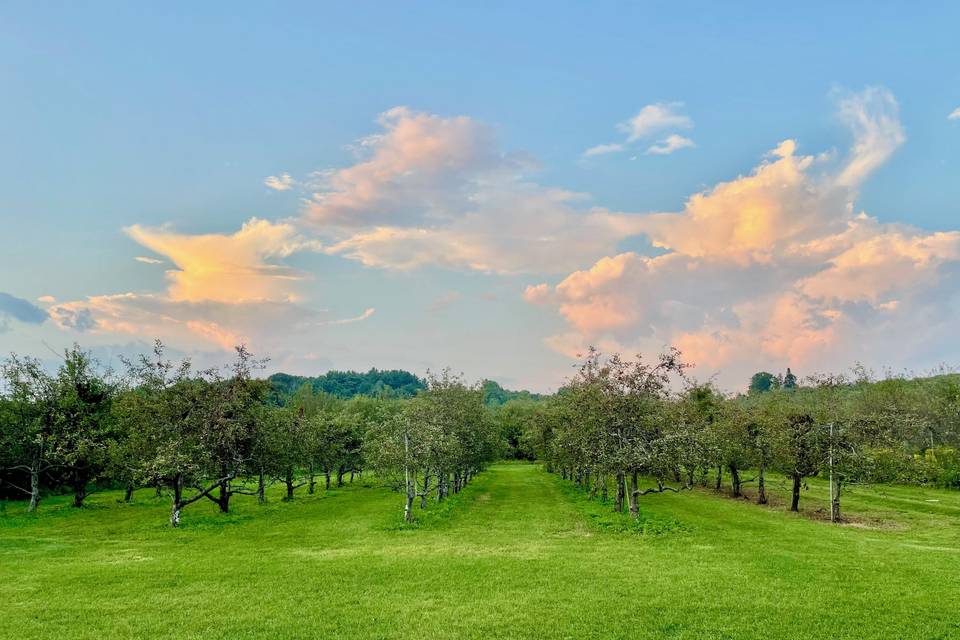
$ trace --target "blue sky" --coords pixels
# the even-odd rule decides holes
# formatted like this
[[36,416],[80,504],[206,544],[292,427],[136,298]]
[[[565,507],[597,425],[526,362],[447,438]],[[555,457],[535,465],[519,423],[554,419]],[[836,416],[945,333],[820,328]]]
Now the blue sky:
[[[0,214],[3,220],[0,290],[52,314],[42,324],[3,314],[0,350],[41,354],[76,340],[110,353],[141,348],[158,324],[115,307],[108,313],[87,298],[128,293],[191,303],[151,313],[242,337],[274,358],[273,366],[305,373],[330,367],[398,366],[416,370],[447,365],[516,385],[553,389],[569,370],[574,343],[649,350],[682,339],[728,389],[738,387],[744,373],[756,368],[840,368],[862,357],[877,367],[928,367],[959,355],[947,342],[954,302],[952,235],[958,224],[960,120],[947,118],[960,104],[960,7],[955,3],[746,3],[736,8],[709,3],[552,3],[308,3],[260,4],[41,3],[0,6],[0,141]],[[752,174],[782,140],[796,140],[796,158],[834,153],[834,166],[801,170],[838,177],[865,139],[842,113],[852,96],[867,119],[896,119],[890,151],[841,195],[824,191],[819,202],[829,209],[838,197],[851,207],[811,214],[812,203],[783,205],[790,216],[809,217],[809,227],[732,257],[680,246],[676,233],[640,219],[656,211],[684,215],[689,197]],[[167,271],[184,269],[168,255],[152,253],[123,229],[167,226],[181,236],[236,233],[250,217],[291,226],[299,246],[269,253],[264,263],[296,272],[297,291],[259,297],[276,307],[293,301],[309,326],[283,340],[246,326],[237,316],[261,310],[195,309],[220,300],[175,298]],[[311,172],[346,169],[377,153],[377,146],[356,147],[366,136],[391,133],[377,118],[400,105],[409,110],[393,124],[429,115],[424,136],[447,130],[444,122],[462,116],[471,151],[514,162],[469,157],[462,170],[406,190],[408,217],[385,211],[369,224],[330,225],[330,213],[310,214]],[[595,208],[629,217],[626,230],[591,247],[559,239],[546,256],[569,255],[562,265],[514,258],[537,236],[534,204],[527,223],[479,239],[475,222],[463,226],[462,215],[486,216],[490,229],[516,219],[508,210],[532,191],[579,193],[565,214],[584,215]],[[448,260],[449,245],[439,245],[414,267],[376,264],[328,247],[383,226],[455,233],[457,246],[512,240],[496,250],[504,263]],[[829,294],[809,280],[866,251],[890,244],[922,248],[901,251],[917,278],[867,296]],[[645,259],[671,251],[697,262],[704,290],[735,288],[726,299],[688,309],[702,295],[673,299],[669,292],[683,285],[637,257],[617,279],[572,299],[564,280],[625,252]],[[837,235],[862,210],[877,227],[840,254],[826,255],[762,289],[756,274],[787,271],[798,246]],[[774,292],[793,291],[811,306],[808,317],[780,320],[783,334],[820,331],[801,346],[783,344],[781,332],[752,347],[741,334],[778,309]],[[653,130],[629,144],[622,125],[650,105],[661,105],[691,125]],[[931,317],[939,322],[906,349],[884,353],[870,348]],[[223,347],[174,332],[164,337],[185,353],[217,359]],[[466,189],[494,203],[479,213],[445,203]],[[668,135],[682,136],[696,145],[661,155],[645,152]],[[280,192],[265,186],[264,178],[288,174],[296,186]],[[64,322],[62,304],[72,313],[89,308],[92,325]],[[625,151],[585,157],[587,148],[622,143]],[[874,274],[905,269],[897,264],[870,264]],[[593,241],[595,226],[573,234]],[[136,262],[137,255],[164,261],[162,265]],[[610,320],[583,322],[581,311]],[[525,293],[543,283],[550,295]]]

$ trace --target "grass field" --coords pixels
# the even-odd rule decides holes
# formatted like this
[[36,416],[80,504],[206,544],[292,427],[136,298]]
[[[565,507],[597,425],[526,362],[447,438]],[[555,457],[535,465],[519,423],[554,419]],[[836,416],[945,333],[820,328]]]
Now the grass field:
[[[236,497],[234,514],[219,516],[207,500],[187,508],[180,531],[166,527],[168,503],[143,490],[126,506],[112,493],[96,494],[81,512],[68,507],[68,498],[48,498],[35,518],[23,514],[23,504],[6,503],[0,521],[0,635],[4,638],[491,638],[960,638],[960,493],[905,487],[860,488],[846,495],[845,505],[855,522],[840,527],[784,511],[782,503],[767,508],[703,491],[642,497],[646,535],[535,465],[507,462],[490,468],[443,508],[433,506],[419,527],[400,525],[401,497],[370,482],[284,503],[277,498],[260,508],[252,498]],[[802,498],[809,511],[825,505],[825,485],[817,482]]]

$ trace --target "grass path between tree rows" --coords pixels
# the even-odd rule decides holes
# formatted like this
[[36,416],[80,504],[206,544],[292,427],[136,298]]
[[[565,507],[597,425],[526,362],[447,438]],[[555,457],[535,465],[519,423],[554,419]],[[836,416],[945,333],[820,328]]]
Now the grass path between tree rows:
[[[609,505],[588,501],[568,484],[531,463],[501,463],[480,474],[462,494],[443,505],[430,504],[418,527],[400,523],[401,497],[366,477],[363,482],[283,503],[277,490],[266,507],[239,495],[230,514],[220,516],[206,500],[187,509],[181,531],[166,527],[168,502],[141,490],[131,504],[121,504],[116,493],[95,494],[87,508],[73,511],[67,497],[47,499],[38,516],[26,516],[20,503],[0,504],[0,637],[9,638],[442,638],[960,638],[960,493],[908,487],[856,488],[845,497],[855,523],[839,527],[783,511],[781,489],[773,482],[774,507],[762,507],[702,490],[642,497],[644,536],[625,517],[610,513]],[[802,501],[809,510],[823,503],[824,487],[814,482]]]

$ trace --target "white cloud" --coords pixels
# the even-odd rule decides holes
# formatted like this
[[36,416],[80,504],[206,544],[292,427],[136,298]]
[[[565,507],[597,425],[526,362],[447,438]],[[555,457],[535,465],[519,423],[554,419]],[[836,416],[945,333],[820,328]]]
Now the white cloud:
[[617,143],[612,143],[610,144],[603,144],[597,145],[586,150],[583,155],[586,157],[590,157],[623,151],[625,148],[623,144]]
[[368,308],[361,314],[354,317],[324,321],[319,324],[332,325],[342,325],[351,324],[363,321],[371,317],[375,312],[375,308]]
[[646,152],[647,154],[662,155],[668,155],[680,149],[694,147],[696,146],[692,139],[675,134],[671,134],[664,139],[649,147]]
[[465,116],[447,118],[398,107],[383,114],[378,121],[384,131],[361,139],[353,146],[363,155],[353,166],[316,172],[311,179],[316,190],[308,196],[303,213],[305,219],[325,241],[325,253],[348,257],[370,267],[406,270],[432,265],[491,273],[566,272],[614,249],[623,235],[621,218],[600,209],[586,207],[584,195],[540,185],[526,177],[536,164],[526,154],[501,151],[490,128]]
[[893,94],[886,89],[871,87],[860,93],[848,96],[840,102],[839,115],[841,119],[852,131],[854,138],[853,146],[847,164],[836,178],[838,185],[854,188],[878,167],[885,162],[906,139],[905,134],[899,120],[899,108]]
[[[620,124],[616,127],[627,136],[624,143],[601,144],[587,149],[583,154],[584,158],[627,150],[630,144],[666,130],[688,129],[693,127],[693,120],[688,116],[680,112],[684,104],[680,102],[650,104],[644,107],[634,116],[627,121]],[[666,155],[682,148],[695,146],[694,142],[686,137],[673,133],[646,149],[647,155]]]
[[751,173],[691,196],[681,212],[632,216],[625,226],[646,234],[654,245],[669,252],[652,258],[629,252],[600,257],[590,268],[577,269],[553,286],[543,283],[527,288],[524,299],[557,311],[569,328],[547,339],[547,345],[564,354],[582,353],[589,344],[629,352],[651,352],[673,343],[707,375],[720,371],[722,384],[741,388],[751,373],[761,368],[838,369],[859,360],[890,365],[915,364],[918,351],[931,349],[928,340],[948,349],[949,326],[960,305],[960,231],[930,233],[906,225],[884,224],[855,209],[858,187],[905,140],[892,94],[880,89],[869,89],[840,102],[841,117],[853,131],[854,141],[848,157],[838,165],[831,156],[798,156],[795,141],[784,141]]
[[152,265],[156,265],[163,264],[164,261],[157,259],[149,257],[143,256],[136,256],[135,260],[139,262]]
[[295,181],[288,173],[284,173],[278,176],[268,176],[264,181],[265,186],[276,191],[285,191],[289,190],[295,186]]
[[619,125],[620,130],[628,134],[627,142],[634,142],[658,132],[668,129],[684,129],[693,127],[693,120],[688,116],[679,112],[683,106],[682,102],[650,104],[644,107],[634,116],[626,122]]
[[950,120],[960,120],[960,107],[957,107],[959,108],[953,110],[948,116],[949,121]]

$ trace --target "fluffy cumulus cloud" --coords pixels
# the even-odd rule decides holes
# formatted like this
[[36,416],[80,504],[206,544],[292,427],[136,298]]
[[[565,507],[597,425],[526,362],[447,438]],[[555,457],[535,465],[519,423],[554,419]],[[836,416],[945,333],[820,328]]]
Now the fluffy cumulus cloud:
[[[883,89],[870,89],[838,99],[838,117],[853,134],[848,152],[813,155],[789,139],[774,145],[751,171],[690,196],[679,211],[652,213],[613,212],[595,205],[587,195],[536,181],[537,163],[527,154],[502,150],[493,129],[467,116],[448,117],[397,107],[379,116],[378,131],[357,141],[355,162],[297,179],[285,174],[268,178],[268,187],[300,194],[303,204],[300,219],[276,222],[252,218],[235,232],[191,235],[164,228],[131,226],[126,234],[157,257],[140,256],[140,262],[168,264],[164,290],[91,296],[82,300],[45,302],[50,319],[67,332],[163,338],[180,349],[227,349],[242,341],[281,358],[293,341],[372,318],[375,308],[367,303],[339,318],[313,308],[300,287],[309,275],[290,267],[288,259],[296,252],[318,252],[377,269],[407,271],[429,267],[496,275],[530,274],[523,300],[558,316],[564,328],[544,340],[551,349],[572,356],[594,345],[606,350],[649,353],[674,344],[698,365],[701,377],[719,372],[722,385],[737,388],[757,369],[838,369],[858,360],[892,366],[950,358],[936,350],[954,341],[960,274],[960,231],[927,232],[907,225],[881,222],[856,206],[860,186],[906,141],[894,97]],[[624,140],[588,151],[594,156],[642,144],[652,154],[666,154],[694,144],[678,133],[694,125],[678,102],[649,105],[622,126]],[[621,251],[626,240],[645,236],[656,252]],[[428,311],[439,312],[455,303],[456,295],[440,293]]]
[[611,349],[649,352],[670,344],[680,347],[705,376],[719,371],[721,382],[736,388],[756,369],[792,366],[806,370],[845,367],[859,359],[875,363],[874,350],[882,350],[885,364],[908,364],[930,346],[921,342],[947,330],[960,299],[960,231],[930,233],[905,225],[885,224],[856,209],[856,194],[865,179],[905,141],[893,95],[878,88],[842,99],[838,113],[853,133],[852,149],[844,159],[798,154],[796,141],[783,141],[750,173],[691,196],[681,212],[637,216],[632,225],[666,253],[653,257],[627,252],[600,258],[590,267],[576,270],[555,284],[534,284],[525,291],[527,301],[556,309],[570,328],[547,341],[556,350],[573,355],[594,344]]
[[279,348],[284,339],[320,325],[355,322],[369,318],[373,311],[369,309],[359,316],[339,321],[325,312],[314,311],[302,303],[298,285],[309,276],[281,263],[283,259],[298,251],[320,250],[319,242],[304,238],[291,223],[278,223],[252,218],[234,233],[189,235],[166,228],[149,228],[135,225],[125,230],[134,241],[160,255],[174,266],[166,272],[167,286],[165,291],[94,295],[81,300],[52,302],[48,313],[56,325],[65,330],[90,334],[119,335],[143,338],[159,337],[184,350],[209,348],[228,350],[240,343]]
[[502,152],[492,129],[466,116],[443,117],[396,107],[377,119],[383,131],[360,140],[355,146],[361,158],[347,168],[319,171],[304,208],[304,219],[325,242],[325,253],[350,258],[370,267],[406,270],[432,265],[491,273],[566,272],[601,253],[612,250],[623,236],[621,217],[591,205],[584,195],[539,184],[529,178],[537,165],[527,154]]

